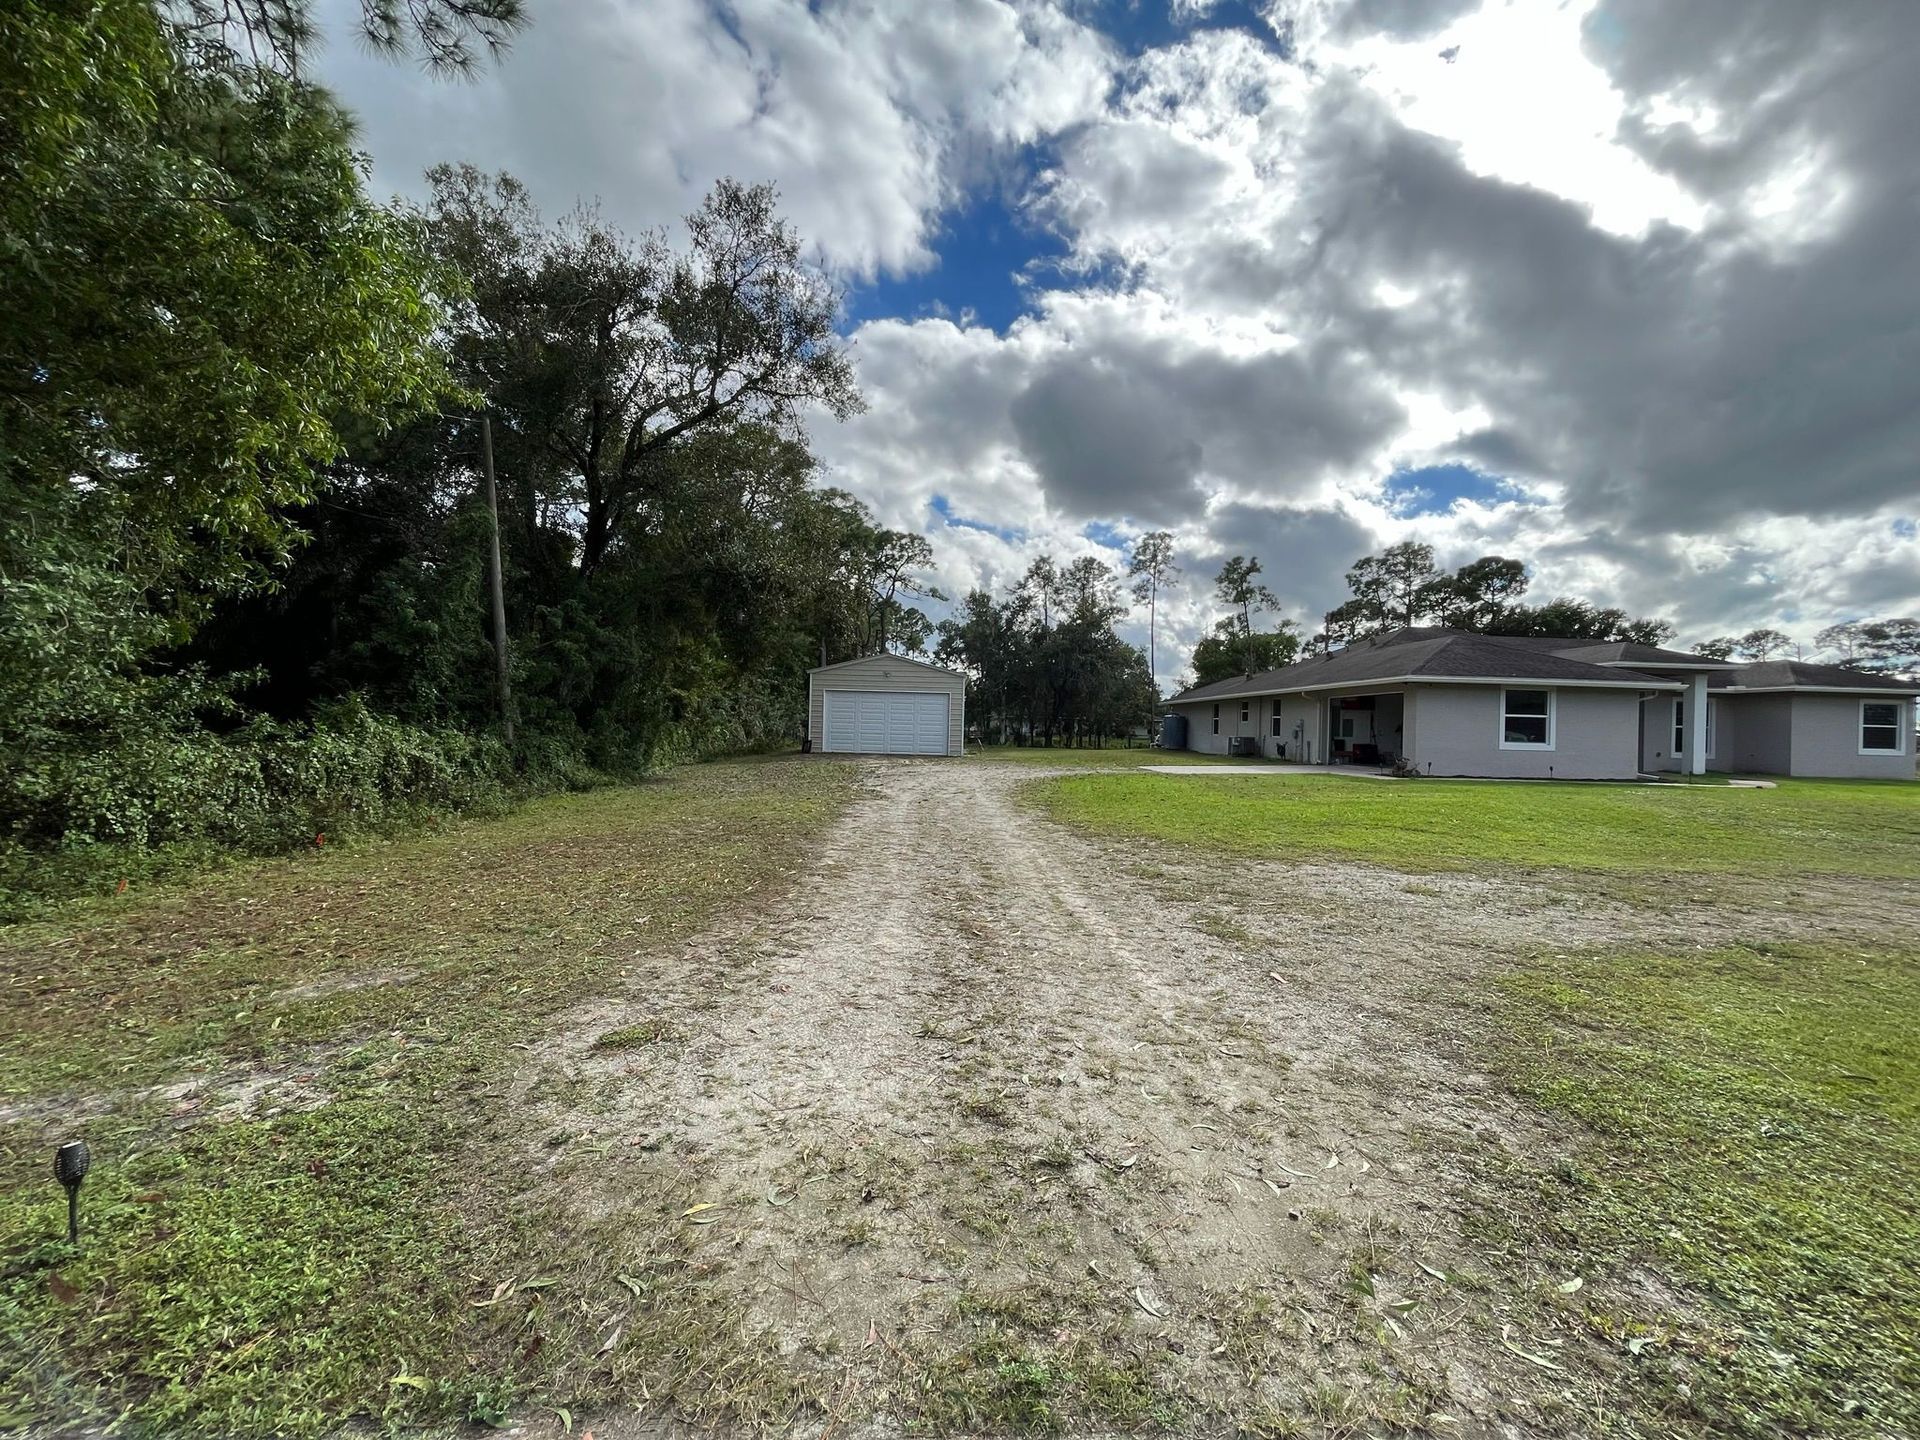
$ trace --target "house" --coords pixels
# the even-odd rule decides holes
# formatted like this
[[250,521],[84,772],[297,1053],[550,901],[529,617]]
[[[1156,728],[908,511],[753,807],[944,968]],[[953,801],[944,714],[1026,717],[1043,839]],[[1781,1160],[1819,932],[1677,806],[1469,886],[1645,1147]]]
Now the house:
[[809,670],[807,738],[812,749],[838,753],[958,756],[964,754],[966,676],[959,672],[884,652]]
[[1629,779],[1647,772],[1721,769],[1794,775],[1913,779],[1915,701],[1920,685],[1886,676],[1793,661],[1740,664],[1634,643],[1483,635],[1437,627],[1399,629],[1277,670],[1194,686],[1173,697],[1168,708],[1185,721],[1186,748],[1204,753],[1260,755],[1309,764],[1388,764],[1401,759],[1422,773],[1444,776],[1559,779]]

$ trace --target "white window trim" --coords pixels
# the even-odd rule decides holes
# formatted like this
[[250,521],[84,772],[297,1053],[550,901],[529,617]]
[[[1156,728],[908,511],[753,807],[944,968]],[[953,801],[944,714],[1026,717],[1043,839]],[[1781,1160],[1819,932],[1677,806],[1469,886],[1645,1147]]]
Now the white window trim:
[[[1901,756],[1906,754],[1907,713],[1911,708],[1911,701],[1893,700],[1863,699],[1859,703],[1856,736],[1859,746],[1857,753],[1863,756]],[[1867,724],[1865,712],[1868,705],[1891,705],[1894,709],[1895,743],[1893,749],[1869,747],[1864,743]]]
[[[1710,696],[1707,701],[1706,745],[1704,759],[1716,759],[1717,745],[1716,713],[1718,706],[1718,698]],[[1686,697],[1676,697],[1673,702],[1674,708],[1674,729],[1678,738],[1682,729],[1682,716]],[[1684,755],[1684,743],[1676,743],[1671,753],[1677,759]]]
[[[1496,735],[1500,750],[1547,752],[1555,751],[1557,738],[1557,693],[1554,688],[1537,686],[1511,686],[1500,689],[1496,716]],[[1547,697],[1546,718],[1546,743],[1509,741],[1506,737],[1506,723],[1509,716],[1506,698],[1509,693],[1520,690],[1543,690]]]
[[1221,706],[1217,701],[1212,707],[1212,734],[1216,736],[1220,733],[1220,716]]
[[1250,722],[1251,718],[1251,701],[1247,699],[1243,699],[1240,703],[1240,723],[1245,724]]

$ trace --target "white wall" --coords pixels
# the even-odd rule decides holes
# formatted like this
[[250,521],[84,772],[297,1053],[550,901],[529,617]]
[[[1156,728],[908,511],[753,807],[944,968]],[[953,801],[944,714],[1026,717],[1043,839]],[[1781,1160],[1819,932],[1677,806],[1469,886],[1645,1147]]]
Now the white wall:
[[821,748],[824,717],[824,695],[827,690],[898,692],[942,692],[948,696],[949,756],[964,755],[964,712],[966,676],[910,661],[891,654],[880,654],[810,673],[807,732],[815,749]]

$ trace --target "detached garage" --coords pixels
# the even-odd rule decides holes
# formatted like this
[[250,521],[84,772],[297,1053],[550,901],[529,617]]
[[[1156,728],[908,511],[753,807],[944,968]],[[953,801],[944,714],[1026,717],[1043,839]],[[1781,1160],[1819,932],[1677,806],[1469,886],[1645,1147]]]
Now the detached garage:
[[966,677],[960,673],[887,653],[816,668],[809,672],[808,736],[815,749],[831,753],[961,756],[964,746],[964,706]]

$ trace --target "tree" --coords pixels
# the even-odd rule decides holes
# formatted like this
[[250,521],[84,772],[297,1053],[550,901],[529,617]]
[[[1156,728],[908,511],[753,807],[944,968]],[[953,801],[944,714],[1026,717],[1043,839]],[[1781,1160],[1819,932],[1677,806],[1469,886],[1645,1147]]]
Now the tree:
[[1229,617],[1218,622],[1214,631],[1196,644],[1191,663],[1196,685],[1279,668],[1294,662],[1300,654],[1301,640],[1294,622],[1284,620],[1276,631],[1254,633],[1250,638],[1240,635],[1237,619]]
[[[165,789],[179,756],[214,710],[229,731],[239,720],[230,691],[158,663],[162,650],[188,639],[216,599],[264,582],[302,537],[289,512],[312,496],[350,423],[376,429],[432,405],[447,386],[434,338],[443,316],[433,297],[457,288],[426,255],[412,222],[367,201],[347,119],[323,92],[246,64],[227,49],[184,40],[141,0],[44,0],[0,13],[0,324],[0,572],[7,580],[0,620],[0,719],[12,763],[0,790],[0,825],[11,835],[86,837],[76,800],[96,777]],[[149,802],[127,799],[127,835],[149,835]]]
[[1840,664],[1853,668],[1905,675],[1920,666],[1920,621],[1906,616],[1880,620],[1852,621],[1828,627],[1816,635],[1816,644],[1823,649],[1840,651]]
[[1439,624],[1484,633],[1498,626],[1504,613],[1529,587],[1529,577],[1523,561],[1496,556],[1484,556],[1427,585]]
[[1367,616],[1388,627],[1414,626],[1445,598],[1447,577],[1435,567],[1432,546],[1405,540],[1374,556],[1361,557],[1347,573],[1349,588]]
[[1255,616],[1261,612],[1277,609],[1279,602],[1273,592],[1256,579],[1263,569],[1257,557],[1233,556],[1226,562],[1215,578],[1215,597],[1236,612],[1228,621],[1242,651],[1247,673],[1253,673],[1258,657],[1253,640]]
[[590,576],[629,534],[649,524],[662,508],[665,453],[704,428],[747,422],[790,434],[811,406],[843,419],[862,405],[835,329],[839,300],[825,275],[802,261],[799,238],[776,213],[773,188],[721,180],[687,222],[687,246],[675,252],[658,233],[633,242],[584,209],[553,230],[545,229],[519,181],[443,165],[428,174],[433,194],[423,217],[443,257],[470,278],[473,293],[455,337],[456,372],[509,419],[520,439],[535,452],[548,514],[577,515],[578,567]]
[[1793,645],[1791,637],[1776,629],[1762,627],[1748,631],[1738,639],[1736,648],[1739,655],[1753,661],[1765,661],[1778,652],[1785,650]]
[[1724,661],[1732,658],[1740,643],[1739,638],[1732,636],[1722,636],[1700,642],[1692,647],[1693,653],[1709,659]]
[[1149,721],[1158,700],[1144,652],[1120,640],[1112,626],[1123,613],[1117,575],[1098,557],[1082,557],[1063,569],[1049,556],[1040,556],[1003,603],[982,589],[970,592],[954,615],[941,623],[937,658],[969,673],[972,714],[989,739],[1017,738],[1051,744],[1059,737],[1072,744],[1093,743]]
[[1323,651],[1384,631],[1431,618],[1447,627],[1486,634],[1628,641],[1657,645],[1671,638],[1675,627],[1663,620],[1631,617],[1617,607],[1601,609],[1571,597],[1560,597],[1536,607],[1518,603],[1530,584],[1524,561],[1486,555],[1450,573],[1433,568],[1431,547],[1404,541],[1377,556],[1362,557],[1347,574],[1352,598],[1324,614],[1322,629],[1312,643]]
[[1909,616],[1862,622],[1859,650],[1856,662],[1860,667],[1886,673],[1909,675],[1920,668],[1920,620]]
[[1060,591],[1070,618],[1076,624],[1093,627],[1108,627],[1126,611],[1120,600],[1119,580],[1111,566],[1095,556],[1083,556],[1072,562],[1060,576]]
[[1149,609],[1149,674],[1157,689],[1157,600],[1159,592],[1181,572],[1174,562],[1173,537],[1169,531],[1150,531],[1138,538],[1129,557],[1127,575],[1133,580],[1132,593],[1135,600],[1146,603]]
[[[523,0],[360,0],[360,36],[372,50],[394,57],[418,57],[436,74],[467,75],[478,66],[477,45],[496,58],[526,21]],[[301,59],[318,41],[310,0],[171,0],[168,8],[179,16],[180,28],[202,45],[226,45],[243,51],[254,65],[275,67],[297,76]]]
[[1039,609],[1041,630],[1051,630],[1053,610],[1060,604],[1063,592],[1061,571],[1051,555],[1041,555],[1033,561],[1016,587],[1016,593],[1025,598],[1028,603]]
[[1841,664],[1853,663],[1863,645],[1866,626],[1861,622],[1856,621],[1836,624],[1823,629],[1815,636],[1815,645],[1821,649],[1839,651]]
[[1663,647],[1677,634],[1677,626],[1668,621],[1649,618],[1629,619],[1623,617],[1614,624],[1615,638],[1631,643],[1653,647]]
[[1569,597],[1559,597],[1540,606],[1507,606],[1502,612],[1495,633],[1526,637],[1552,637],[1599,642],[1620,641],[1658,646],[1673,636],[1675,626],[1664,620],[1631,617],[1619,607],[1598,608],[1587,602]]

